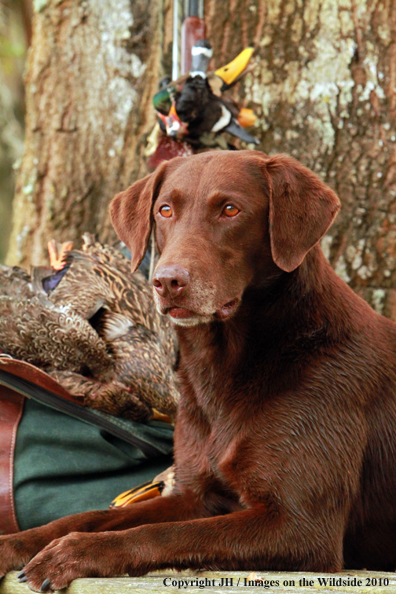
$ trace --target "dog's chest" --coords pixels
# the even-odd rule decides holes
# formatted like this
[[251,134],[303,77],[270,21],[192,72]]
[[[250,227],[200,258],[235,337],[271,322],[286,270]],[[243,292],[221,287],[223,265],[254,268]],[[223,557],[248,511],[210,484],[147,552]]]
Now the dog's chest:
[[183,438],[180,447],[185,454],[188,450],[189,463],[198,474],[213,475],[216,479],[220,483],[236,492],[239,490],[238,483],[246,469],[246,462],[243,452],[250,440],[251,431],[254,415],[242,404],[235,406],[232,390],[225,395],[225,386],[223,386],[222,398],[213,398],[213,389],[200,386],[201,390],[194,391],[190,383],[184,395],[183,393],[183,404],[178,422],[182,427]]

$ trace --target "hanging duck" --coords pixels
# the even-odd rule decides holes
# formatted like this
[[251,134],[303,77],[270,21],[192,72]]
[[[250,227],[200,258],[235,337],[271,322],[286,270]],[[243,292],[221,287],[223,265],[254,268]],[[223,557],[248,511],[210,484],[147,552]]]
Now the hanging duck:
[[247,70],[248,63],[253,53],[253,48],[247,48],[230,63],[211,74],[207,74],[208,65],[213,53],[210,43],[206,40],[198,40],[192,48],[192,63],[190,73],[174,82],[169,83],[156,94],[153,100],[160,122],[161,129],[169,136],[178,140],[185,140],[197,149],[206,144],[204,136],[208,134],[216,135],[227,132],[249,143],[259,144],[258,140],[247,132],[244,128],[252,125],[257,119],[252,110],[242,109],[231,99],[223,96],[223,92],[236,83]]
[[173,370],[177,354],[177,343],[171,327],[156,311],[148,283],[141,273],[130,273],[130,262],[116,249],[96,243],[90,234],[85,234],[83,250],[67,251],[59,259],[52,245],[52,268],[34,268],[31,277],[20,269],[0,268],[0,350],[42,368],[72,394],[83,399],[84,405],[141,422],[167,415],[171,417],[175,414],[179,395],[174,379]]

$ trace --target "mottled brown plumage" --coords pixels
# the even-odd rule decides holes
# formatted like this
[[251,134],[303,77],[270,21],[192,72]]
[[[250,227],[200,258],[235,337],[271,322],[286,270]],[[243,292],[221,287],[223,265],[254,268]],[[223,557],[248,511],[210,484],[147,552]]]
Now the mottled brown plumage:
[[34,293],[31,282],[31,278],[26,271],[16,266],[12,267],[8,267],[0,264],[0,296],[9,296],[20,299],[33,297]]
[[15,357],[43,368],[52,367],[60,369],[66,369],[79,373],[87,373],[111,377],[113,364],[105,343],[98,335],[88,322],[66,305],[55,306],[50,300],[41,295],[28,299],[18,300],[13,297],[0,295],[0,348]]
[[[153,409],[171,416],[175,413],[179,394],[174,382],[173,369],[176,360],[177,348],[176,340],[170,323],[156,312],[148,282],[140,272],[131,273],[129,262],[117,249],[97,243],[90,235],[85,234],[83,251],[71,251],[67,258],[67,271],[60,280],[46,269],[33,269],[33,283],[25,272],[13,272],[17,280],[16,295],[12,296],[12,282],[8,281],[11,274],[10,269],[0,269],[0,348],[14,356],[34,364],[46,370],[71,393],[84,399],[85,405],[136,420],[145,421],[153,417]],[[21,277],[30,288],[31,294],[26,298],[21,290]],[[54,287],[47,295],[43,287]]]

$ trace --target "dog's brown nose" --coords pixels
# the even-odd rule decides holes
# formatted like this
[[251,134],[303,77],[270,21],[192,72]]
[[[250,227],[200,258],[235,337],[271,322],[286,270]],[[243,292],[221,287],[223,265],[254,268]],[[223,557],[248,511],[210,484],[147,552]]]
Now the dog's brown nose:
[[153,284],[158,294],[163,297],[170,297],[174,298],[180,296],[189,282],[189,274],[186,269],[175,265],[166,265],[158,268],[155,273],[153,279]]

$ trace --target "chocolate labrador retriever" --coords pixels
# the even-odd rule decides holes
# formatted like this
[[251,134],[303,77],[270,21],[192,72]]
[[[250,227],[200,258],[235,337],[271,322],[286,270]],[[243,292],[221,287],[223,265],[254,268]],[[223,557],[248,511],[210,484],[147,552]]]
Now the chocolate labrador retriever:
[[288,156],[245,152],[209,152],[164,163],[155,172],[115,197],[110,208],[114,226],[132,253],[132,267],[137,267],[145,252],[154,221],[160,257],[153,281],[158,311],[174,320],[180,343],[179,375],[182,393],[175,434],[176,486],[171,494],[124,508],[76,515],[0,540],[0,572],[27,564],[19,578],[35,590],[63,589],[73,578],[90,576],[139,575],[159,569],[273,570],[335,572],[345,568],[396,569],[396,324],[374,313],[332,270],[317,243],[331,224],[340,206],[337,196],[310,171]]

